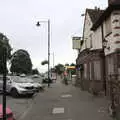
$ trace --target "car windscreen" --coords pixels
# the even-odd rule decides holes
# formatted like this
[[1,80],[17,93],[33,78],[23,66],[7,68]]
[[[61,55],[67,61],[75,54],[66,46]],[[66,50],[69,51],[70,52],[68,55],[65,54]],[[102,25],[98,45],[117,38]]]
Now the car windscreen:
[[29,79],[26,78],[16,77],[13,79],[14,82],[19,83],[33,83],[33,81]]

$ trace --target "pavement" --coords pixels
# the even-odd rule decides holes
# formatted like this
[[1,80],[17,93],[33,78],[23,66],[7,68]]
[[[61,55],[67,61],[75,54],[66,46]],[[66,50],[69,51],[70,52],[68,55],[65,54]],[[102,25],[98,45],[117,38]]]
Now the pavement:
[[45,91],[42,93],[37,94],[37,95],[33,100],[23,112],[19,118],[18,120],[112,120],[112,119],[108,114],[108,105],[107,107],[108,102],[105,98],[101,97],[95,97],[90,94],[90,93],[83,91],[80,90],[80,88],[77,88],[73,86],[70,84],[66,86],[67,85],[62,84],[60,78],[57,79],[56,83],[51,84],[51,87],[49,88],[46,87]]

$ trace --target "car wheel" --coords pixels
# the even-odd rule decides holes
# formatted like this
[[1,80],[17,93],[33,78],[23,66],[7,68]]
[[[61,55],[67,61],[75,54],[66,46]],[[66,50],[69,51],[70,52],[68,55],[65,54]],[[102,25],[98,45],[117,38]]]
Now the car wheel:
[[16,98],[16,97],[20,96],[19,95],[16,89],[14,88],[13,88],[10,93],[11,93],[11,96]]
[[43,91],[43,88],[41,87],[40,86],[39,91]]
[[33,97],[34,93],[32,93],[30,94],[26,95],[29,97]]

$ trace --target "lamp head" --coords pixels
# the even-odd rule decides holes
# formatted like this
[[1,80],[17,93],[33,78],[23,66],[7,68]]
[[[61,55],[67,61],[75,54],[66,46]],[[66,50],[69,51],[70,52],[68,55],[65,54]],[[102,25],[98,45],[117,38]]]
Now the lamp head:
[[38,21],[36,25],[37,26],[39,27],[40,26],[40,22]]

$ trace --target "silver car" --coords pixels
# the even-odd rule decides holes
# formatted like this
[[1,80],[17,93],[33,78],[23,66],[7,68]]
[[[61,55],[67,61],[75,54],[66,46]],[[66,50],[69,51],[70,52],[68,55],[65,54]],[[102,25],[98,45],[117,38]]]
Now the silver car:
[[36,92],[43,91],[45,86],[41,84],[39,80],[37,80],[33,79],[35,80],[27,78],[25,79],[30,82],[32,85],[33,83],[34,88],[34,92]]
[[[22,78],[18,76],[7,76],[7,77],[6,92],[10,93],[13,97],[16,97],[20,95],[28,95],[32,96],[35,92],[34,91],[34,85],[28,81],[24,78]],[[0,79],[0,89],[2,90],[3,81]]]

